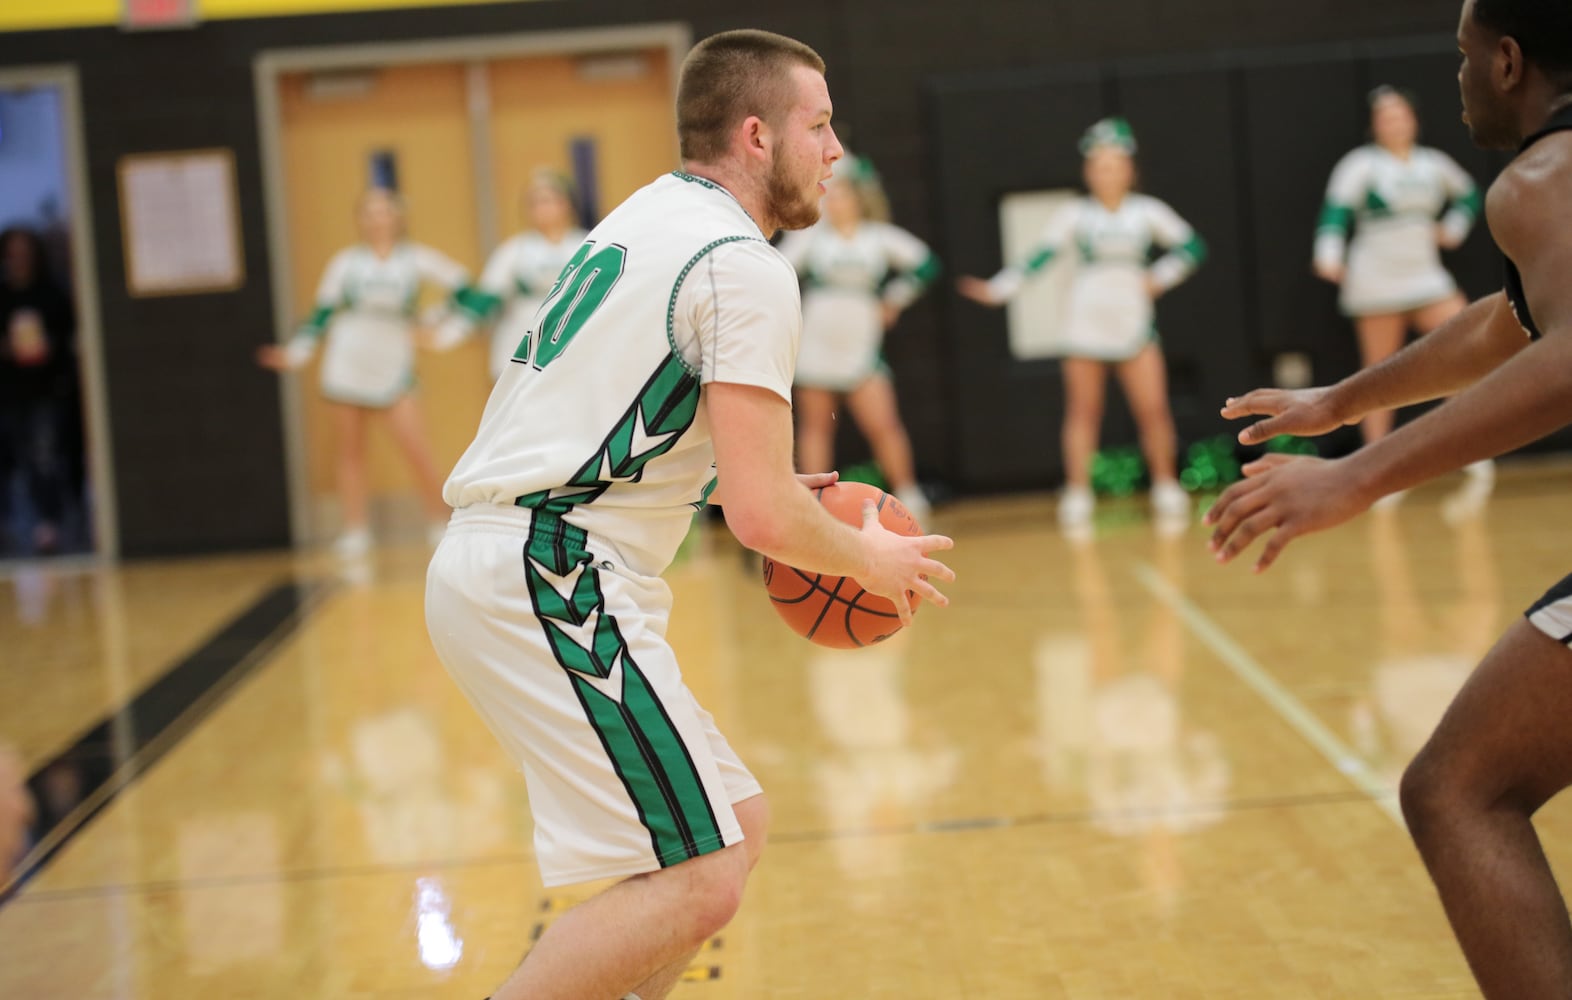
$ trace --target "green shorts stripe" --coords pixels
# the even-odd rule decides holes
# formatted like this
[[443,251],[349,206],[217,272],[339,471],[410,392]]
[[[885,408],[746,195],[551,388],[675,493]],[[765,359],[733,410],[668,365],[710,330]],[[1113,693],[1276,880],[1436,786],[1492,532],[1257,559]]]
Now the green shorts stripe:
[[[613,615],[607,611],[599,573],[587,548],[587,535],[551,509],[536,506],[523,560],[531,602],[557,661],[566,671],[585,712],[651,839],[652,848],[662,867],[679,863],[721,846],[724,841],[702,780],[682,738],[647,679],[634,660]],[[608,680],[621,665],[621,701],[605,692],[591,680]],[[560,592],[547,576],[574,580],[568,593]],[[593,621],[593,630],[585,637],[584,630]]]

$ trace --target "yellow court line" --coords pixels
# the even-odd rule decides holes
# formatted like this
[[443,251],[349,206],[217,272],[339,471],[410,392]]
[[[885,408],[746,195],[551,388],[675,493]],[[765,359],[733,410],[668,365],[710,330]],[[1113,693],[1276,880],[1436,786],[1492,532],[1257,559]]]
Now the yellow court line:
[[1148,563],[1137,562],[1132,572],[1145,589],[1180,615],[1192,633],[1211,649],[1235,676],[1271,706],[1284,721],[1320,752],[1333,767],[1356,784],[1400,829],[1407,829],[1393,791],[1373,774],[1367,762],[1347,746],[1218,625]]

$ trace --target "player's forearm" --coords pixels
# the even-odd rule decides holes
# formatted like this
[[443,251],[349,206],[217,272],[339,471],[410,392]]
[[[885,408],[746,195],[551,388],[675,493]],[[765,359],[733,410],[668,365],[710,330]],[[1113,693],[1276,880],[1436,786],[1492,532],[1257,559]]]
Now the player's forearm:
[[1572,423],[1572,333],[1543,339],[1522,350],[1465,391],[1432,412],[1345,459],[1355,482],[1373,498],[1406,488],[1480,460],[1496,456],[1532,442]]
[[835,519],[814,500],[810,490],[793,481],[790,487],[772,493],[768,496],[734,497],[723,508],[729,526],[743,545],[780,562],[810,572],[857,577],[869,572],[870,561],[861,532]]
[[1523,348],[1528,339],[1497,315],[1498,310],[1505,310],[1504,296],[1498,293],[1475,302],[1439,329],[1397,353],[1380,364],[1364,369],[1337,384],[1332,391],[1336,412],[1350,423],[1366,414],[1452,395],[1470,386]]

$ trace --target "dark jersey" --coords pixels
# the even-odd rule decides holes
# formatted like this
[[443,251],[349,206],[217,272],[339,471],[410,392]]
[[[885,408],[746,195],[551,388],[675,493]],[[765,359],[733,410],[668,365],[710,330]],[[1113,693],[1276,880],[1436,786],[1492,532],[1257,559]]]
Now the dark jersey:
[[[1508,256],[1505,260],[1505,291],[1514,313],[1520,324],[1531,339],[1538,339],[1542,335],[1531,314],[1519,269]],[[1525,139],[1520,148],[1519,154],[1547,135],[1555,132],[1572,130],[1572,105],[1567,105],[1553,114],[1540,129]]]

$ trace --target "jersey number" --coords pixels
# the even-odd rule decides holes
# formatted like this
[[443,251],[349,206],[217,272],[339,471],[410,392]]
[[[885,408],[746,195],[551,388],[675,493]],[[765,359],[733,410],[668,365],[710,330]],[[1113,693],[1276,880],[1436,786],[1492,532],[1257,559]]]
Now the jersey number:
[[626,248],[613,244],[597,249],[593,242],[586,242],[573,256],[563,270],[541,308],[540,318],[533,331],[525,336],[513,358],[543,368],[559,355],[589,319],[600,307],[622,274],[626,264]]

